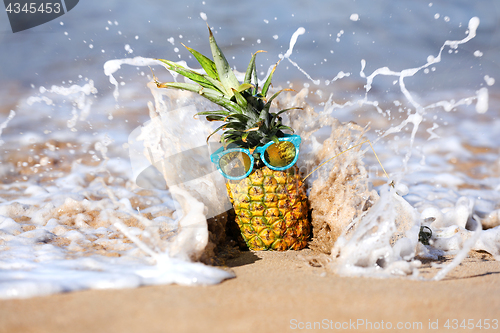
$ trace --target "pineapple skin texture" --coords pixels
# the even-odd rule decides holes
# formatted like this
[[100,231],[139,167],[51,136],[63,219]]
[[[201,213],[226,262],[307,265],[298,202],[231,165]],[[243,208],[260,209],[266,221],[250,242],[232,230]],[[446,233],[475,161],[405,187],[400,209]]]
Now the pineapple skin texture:
[[275,250],[279,251],[292,250],[299,250],[307,246],[311,230],[311,226],[308,217],[308,203],[304,184],[296,165],[284,171],[275,171],[265,166],[259,169],[255,169],[247,178],[238,181],[230,180],[226,182],[227,191],[236,213],[236,221],[240,228],[241,233],[248,247],[252,250]]

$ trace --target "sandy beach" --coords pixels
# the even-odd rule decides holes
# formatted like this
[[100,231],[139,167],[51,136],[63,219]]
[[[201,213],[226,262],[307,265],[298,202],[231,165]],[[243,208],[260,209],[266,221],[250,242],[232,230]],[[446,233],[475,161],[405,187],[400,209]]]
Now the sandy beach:
[[[484,323],[487,318],[491,326],[498,317],[500,305],[500,263],[485,253],[471,252],[468,257],[442,281],[415,281],[397,278],[389,279],[345,278],[337,276],[321,267],[312,267],[307,260],[311,250],[296,252],[245,252],[239,257],[227,263],[237,276],[218,285],[191,287],[169,285],[120,290],[94,290],[21,300],[0,301],[0,332],[7,332],[188,332],[283,332],[304,330],[313,331],[315,321],[317,331],[335,330],[343,325],[345,331],[365,332],[386,330],[391,326],[393,331],[479,331],[478,327],[471,329],[460,327],[463,321],[476,325],[480,319],[484,331],[496,331],[491,327],[485,330]],[[431,277],[439,270],[424,262],[420,271],[422,276]],[[447,264],[451,258],[444,257],[442,263]],[[450,328],[444,327],[448,319]],[[439,329],[429,329],[429,324]]]

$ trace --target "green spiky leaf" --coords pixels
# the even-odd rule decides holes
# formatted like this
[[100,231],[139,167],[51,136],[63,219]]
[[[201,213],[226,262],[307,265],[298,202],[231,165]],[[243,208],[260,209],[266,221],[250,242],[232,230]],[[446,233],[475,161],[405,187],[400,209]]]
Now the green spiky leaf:
[[270,125],[270,116],[268,110],[264,108],[260,113],[259,118],[258,117],[260,124],[261,122],[264,126],[264,129],[266,132]]
[[246,127],[244,123],[236,122],[225,123],[225,129],[231,129],[238,130],[244,132]]
[[271,124],[275,124],[270,127],[272,128],[276,126],[273,126],[276,125],[276,119],[278,119],[279,115],[287,111],[293,110],[296,109],[304,109],[301,107],[294,107],[290,108],[284,109],[276,113],[271,113],[272,117]]
[[157,86],[159,88],[173,88],[182,90],[186,90],[198,93],[203,89],[200,85],[191,83],[168,82],[164,83],[159,83],[158,81]]
[[188,69],[171,61],[163,59],[157,59],[159,60],[165,64],[167,69],[171,70],[199,84],[204,87],[209,88],[214,88],[213,83],[208,80],[202,75],[198,73]]
[[281,125],[277,127],[279,128],[277,129],[282,130],[290,130],[292,133],[295,132],[291,127],[283,125]]
[[210,45],[214,61],[220,81],[225,88],[230,95],[233,89],[237,89],[240,85],[240,84],[231,68],[226,59],[222,51],[217,44],[215,39],[210,28],[208,28],[209,32],[209,37]]
[[246,99],[242,96],[238,90],[234,89],[232,89],[234,95],[238,104],[239,105],[243,108],[246,109],[247,105],[248,104]]
[[253,88],[253,85],[249,83],[244,83],[240,85],[236,90],[241,93],[242,92],[248,89]]
[[225,96],[222,94],[216,92],[216,90],[203,88],[199,91],[200,95],[221,106],[227,109],[232,112],[242,113],[244,112],[243,110],[238,104],[231,101]]
[[219,110],[215,111],[205,111],[196,113],[195,116],[202,115],[221,115],[226,116],[230,115],[230,112],[225,110]]
[[227,117],[214,115],[208,115],[210,116],[206,116],[206,120],[211,122],[212,121],[225,121],[223,120]]
[[220,126],[207,137],[206,142],[208,143],[209,140],[211,136],[213,136],[215,134],[220,130],[224,128],[225,124],[224,124]]
[[286,91],[294,91],[293,89],[285,88],[287,89],[283,89],[277,92],[269,99],[264,107],[266,109],[267,107],[268,111],[270,107],[272,103],[272,102],[281,92]]
[[262,91],[261,93],[264,97],[267,96],[267,93],[270,87],[272,78],[275,71],[280,61],[278,61],[274,66],[266,80],[262,89]]
[[[244,83],[251,83],[252,75],[256,70],[255,65],[256,55],[259,53],[265,52],[267,51],[259,50],[253,54],[250,62],[248,66],[245,74]],[[257,81],[253,81],[256,83],[257,85]]]
[[290,108],[284,109],[277,112],[276,115],[279,115],[287,111],[299,109],[304,109],[301,107],[292,107]]
[[222,94],[229,95],[224,86],[218,80],[213,78],[208,75],[203,75],[191,70],[186,68],[171,61],[163,59],[158,59],[164,63],[167,69],[174,71],[179,74],[201,85],[202,87],[219,90]]
[[273,95],[267,102],[264,107],[263,110],[265,110],[269,111],[273,101],[281,92],[286,91],[292,91],[294,90],[290,89],[286,88],[288,89],[283,89],[279,91],[274,94]]
[[232,112],[243,113],[243,109],[237,104],[231,101],[227,98],[220,92],[216,90],[202,87],[196,84],[188,83],[169,82],[167,83],[157,83],[157,88],[172,88],[191,91],[199,94],[211,101],[223,107]]
[[215,64],[212,60],[195,50],[181,43],[197,60],[205,71],[206,72],[208,76],[215,80],[219,80],[219,75],[218,77],[217,69]]
[[209,27],[210,44],[213,60],[188,47],[185,47],[199,62],[206,74],[201,74],[168,60],[161,60],[166,68],[182,75],[194,82],[184,83],[177,82],[165,83],[159,83],[154,77],[157,87],[181,89],[195,92],[222,107],[226,110],[205,111],[197,113],[198,116],[206,116],[207,121],[219,121],[223,122],[207,139],[222,129],[221,142],[226,146],[231,143],[250,149],[267,144],[270,140],[277,143],[284,134],[281,130],[294,131],[290,127],[283,125],[280,114],[294,108],[285,109],[275,113],[269,113],[272,103],[280,93],[290,89],[284,89],[274,94],[266,101],[266,97],[270,89],[272,78],[279,62],[274,65],[264,83],[261,91],[259,93],[259,82],[257,76],[256,55],[264,51],[258,51],[253,54],[247,69],[243,83],[240,84],[222,52],[217,44]]
[[258,131],[259,129],[259,127],[253,127],[255,128],[250,128],[245,130],[244,132]]
[[248,123],[252,119],[243,114],[233,113],[232,113],[228,116],[229,120],[233,120],[233,119],[243,123]]
[[221,82],[212,78],[208,76],[205,76],[205,77],[212,85],[229,98],[231,97],[229,93],[227,92],[225,88],[221,83]]

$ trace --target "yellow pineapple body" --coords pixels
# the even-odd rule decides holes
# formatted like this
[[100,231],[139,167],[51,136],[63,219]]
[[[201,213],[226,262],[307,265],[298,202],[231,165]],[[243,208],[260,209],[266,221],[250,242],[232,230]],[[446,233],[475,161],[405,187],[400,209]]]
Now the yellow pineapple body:
[[[274,167],[285,167],[296,162],[298,150],[293,142],[281,139],[286,136],[286,131],[295,132],[292,128],[283,124],[280,114],[297,107],[290,108],[274,112],[270,111],[272,102],[284,89],[267,98],[273,74],[279,62],[274,66],[261,87],[257,78],[256,55],[262,51],[253,53],[242,84],[237,78],[209,28],[209,39],[213,60],[188,47],[188,51],[198,60],[205,73],[198,73],[169,60],[159,59],[168,69],[188,78],[190,82],[173,82],[161,83],[155,80],[157,87],[179,89],[193,92],[221,106],[224,110],[198,112],[197,115],[205,115],[209,121],[220,121],[224,123],[208,136],[207,141],[214,134],[222,130],[221,142],[225,149],[235,146],[254,152],[256,148],[267,146],[264,153],[255,158],[256,162],[252,162],[251,155],[239,152],[234,153],[229,151],[222,156],[212,155],[218,161],[212,160],[228,178],[234,178],[245,173],[262,159]],[[311,228],[308,219],[308,204],[303,182],[296,165],[283,171],[274,171],[267,167],[257,168],[246,178],[239,181],[227,180],[227,189],[236,214],[236,219],[243,237],[250,249],[257,250],[296,250],[304,248],[307,244]]]
[[310,223],[308,219],[308,204],[304,185],[297,167],[295,166],[283,171],[277,171],[264,167],[253,171],[247,178],[240,180],[228,180],[226,184],[228,193],[235,210],[237,222],[240,228],[243,238],[251,250],[298,250],[306,247],[310,233]]

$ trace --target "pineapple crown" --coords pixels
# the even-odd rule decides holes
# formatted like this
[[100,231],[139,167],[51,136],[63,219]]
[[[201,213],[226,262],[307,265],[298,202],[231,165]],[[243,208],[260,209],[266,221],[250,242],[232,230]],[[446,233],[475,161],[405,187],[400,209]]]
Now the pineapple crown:
[[239,82],[229,65],[223,53],[217,44],[209,27],[209,39],[213,61],[195,50],[184,45],[200,64],[207,74],[202,74],[189,69],[169,60],[159,59],[167,69],[175,72],[193,81],[193,83],[170,82],[166,83],[161,83],[155,80],[157,87],[180,89],[195,92],[218,105],[224,108],[224,110],[207,111],[197,113],[197,115],[204,115],[208,121],[220,121],[225,122],[207,137],[207,142],[212,135],[223,129],[221,143],[226,146],[232,143],[247,149],[253,149],[262,146],[271,141],[278,143],[278,138],[284,135],[283,130],[289,130],[293,132],[293,129],[282,124],[281,114],[289,110],[301,108],[295,107],[281,110],[275,113],[270,112],[271,103],[281,92],[292,89],[282,89],[266,99],[274,72],[279,62],[275,64],[260,91],[257,76],[257,71],[255,63],[256,55],[265,51],[258,51],[253,54],[246,71],[243,83]]

